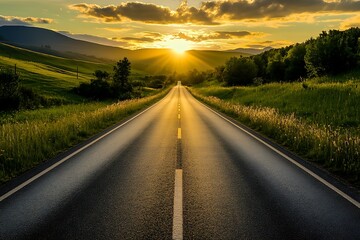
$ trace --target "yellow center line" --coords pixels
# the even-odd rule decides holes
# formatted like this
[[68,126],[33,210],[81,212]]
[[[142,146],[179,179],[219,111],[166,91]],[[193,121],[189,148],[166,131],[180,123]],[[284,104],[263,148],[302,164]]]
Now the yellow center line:
[[181,139],[181,128],[178,128],[178,139]]

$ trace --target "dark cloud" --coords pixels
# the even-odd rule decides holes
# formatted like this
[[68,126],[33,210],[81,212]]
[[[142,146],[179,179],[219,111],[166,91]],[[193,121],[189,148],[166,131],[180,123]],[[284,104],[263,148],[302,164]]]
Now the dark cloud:
[[158,39],[147,37],[143,37],[139,38],[135,37],[125,37],[121,39],[123,40],[137,42],[153,42],[158,41]]
[[249,2],[246,0],[238,0],[236,1],[221,1],[203,2],[200,9],[202,9],[215,19],[226,17],[233,20],[253,19],[266,18],[270,19],[288,16],[292,14],[306,13],[327,12],[349,12],[360,11],[360,1],[342,0],[339,2],[326,2],[322,0],[297,0],[299,1],[291,0],[256,0]]
[[86,3],[70,5],[70,9],[76,10],[88,16],[102,19],[106,22],[119,22],[123,21],[123,18],[129,19],[133,21],[138,21],[148,23],[166,24],[179,23],[187,23],[208,24],[210,25],[215,24],[205,11],[192,7],[188,7],[185,1],[176,11],[173,11],[169,8],[153,4],[137,2],[125,2],[127,3],[122,3],[118,6],[107,6],[103,7],[93,4],[84,4]]
[[78,4],[70,5],[70,9],[76,10],[87,16],[101,19],[107,22],[121,22],[124,18],[134,21],[138,21],[148,23],[164,24],[179,23],[186,23],[212,25],[228,20],[261,19],[271,19],[275,18],[286,17],[292,14],[324,12],[349,12],[360,11],[360,1],[353,0],[342,0],[339,2],[326,2],[322,0],[254,0],[253,1],[243,0],[211,1],[202,2],[200,8],[189,7],[186,0],[184,0],[177,10],[173,11],[167,7],[147,3],[135,2],[130,2],[122,3],[116,7],[112,5],[103,7],[93,4]]
[[233,32],[225,31],[218,31],[208,34],[198,35],[194,36],[188,35],[184,33],[180,32],[177,36],[178,37],[189,41],[198,42],[209,40],[222,39],[226,39],[241,38],[246,36],[253,35],[249,32],[245,31],[237,31]]
[[0,26],[5,25],[28,25],[37,24],[48,24],[52,22],[53,21],[52,19],[44,18],[27,17],[25,18],[21,17],[7,16],[1,16],[0,14]]

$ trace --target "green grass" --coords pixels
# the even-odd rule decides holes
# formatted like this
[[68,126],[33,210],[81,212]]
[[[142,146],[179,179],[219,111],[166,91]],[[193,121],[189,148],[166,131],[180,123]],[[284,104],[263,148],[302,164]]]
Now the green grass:
[[[68,59],[52,56],[18,48],[0,43],[0,67],[14,69],[15,64],[20,78],[21,84],[26,87],[31,88],[37,93],[44,97],[52,99],[58,99],[65,103],[77,103],[83,101],[84,99],[70,92],[71,88],[78,86],[80,82],[87,82],[92,78],[92,74],[95,70],[100,69],[111,72],[113,67],[109,64],[102,64]],[[77,79],[77,67],[79,71],[79,76]]]
[[288,83],[284,84],[278,83],[267,84],[256,87],[234,87],[204,86],[191,89],[192,93],[201,100],[280,143],[302,156],[321,165],[331,171],[341,176],[356,185],[360,186],[360,79],[349,75],[332,78],[318,78],[309,80],[304,83]]
[[18,113],[13,116],[8,115],[4,115],[0,127],[0,183],[4,182],[19,174],[54,156],[60,152],[76,144],[138,111],[155,102],[164,96],[168,90],[163,90],[145,98],[129,100],[107,105],[104,103],[93,103],[70,105],[32,111],[23,111]]
[[335,128],[350,128],[354,131],[358,131],[360,126],[360,80],[343,82],[332,82],[316,83],[316,79],[305,83],[305,89],[302,83],[277,83],[267,84],[256,87],[231,87],[233,88],[214,86],[204,87],[198,89],[199,93],[208,96],[214,96],[235,104],[241,104],[247,106],[258,106],[274,108],[283,114],[295,114],[296,117],[315,124],[330,125]]

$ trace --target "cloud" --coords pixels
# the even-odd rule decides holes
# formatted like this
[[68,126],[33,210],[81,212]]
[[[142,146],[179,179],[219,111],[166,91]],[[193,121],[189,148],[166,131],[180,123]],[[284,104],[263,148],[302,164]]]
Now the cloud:
[[245,20],[276,19],[288,17],[295,14],[312,14],[320,12],[356,12],[360,11],[360,1],[354,0],[253,0],[233,0],[205,1],[201,3],[199,8],[189,7],[186,0],[184,0],[176,10],[171,10],[170,8],[154,4],[137,2],[130,2],[122,3],[118,6],[112,5],[102,7],[95,4],[89,4],[83,3],[70,5],[69,8],[80,12],[82,17],[90,17],[100,19],[105,22],[139,21],[140,22],[158,24],[172,24],[187,23],[203,25],[212,25],[231,20]]
[[269,19],[286,17],[295,14],[325,12],[349,12],[360,11],[360,2],[355,0],[330,1],[316,0],[300,0],[296,1],[292,0],[252,0],[254,1],[240,0],[235,1],[227,0],[225,1],[216,1],[202,2],[201,8],[216,19],[225,17],[231,20],[258,19]]
[[147,37],[143,37],[139,38],[135,37],[125,37],[121,39],[124,40],[136,42],[154,42],[159,40],[153,38]]
[[140,43],[151,43],[159,41],[162,41],[164,37],[165,36],[160,33],[156,32],[141,32],[143,33],[139,33],[134,37],[123,37],[120,39],[127,41],[135,42]]
[[218,31],[209,34],[193,35],[191,35],[181,32],[177,35],[175,35],[179,38],[184,39],[189,41],[198,42],[209,40],[222,39],[226,39],[241,38],[243,37],[252,35],[252,33],[245,31],[236,31],[232,32],[228,31]]
[[352,17],[345,20],[341,22],[340,27],[341,30],[345,30],[352,27],[360,27],[360,16],[357,15],[357,16]]
[[44,18],[28,17],[23,18],[25,17],[8,16],[4,16],[0,15],[0,26],[5,25],[23,25],[42,24],[49,24],[53,22],[53,20],[48,18]]
[[69,8],[80,12],[83,17],[91,17],[101,19],[105,22],[120,22],[128,20],[142,22],[146,23],[163,24],[193,23],[200,24],[210,24],[208,25],[216,24],[202,9],[198,9],[194,7],[188,7],[187,3],[185,0],[176,11],[171,10],[170,8],[150,3],[132,2],[121,3],[120,5],[116,6],[112,5],[101,7],[95,4],[89,4],[83,3],[70,5]]

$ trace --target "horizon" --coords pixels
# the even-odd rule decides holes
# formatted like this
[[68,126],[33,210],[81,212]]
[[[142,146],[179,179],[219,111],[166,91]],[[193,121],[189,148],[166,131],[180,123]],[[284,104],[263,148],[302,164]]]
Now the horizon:
[[[360,1],[321,0],[296,2],[284,0],[261,1],[257,0],[211,1],[187,0],[170,2],[162,0],[122,1],[107,0],[109,1],[89,0],[80,1],[74,0],[59,0],[48,2],[37,0],[25,2],[20,0],[3,0],[0,4],[0,26],[7,25],[18,25],[39,27],[55,31],[72,38],[131,50],[142,49],[172,49],[180,53],[189,50],[201,50],[224,51],[234,50],[239,48],[252,49],[262,49],[267,47],[278,48],[305,41],[311,38],[317,37],[319,33],[332,29],[341,30],[360,26]],[[33,8],[35,3],[37,7]]]

